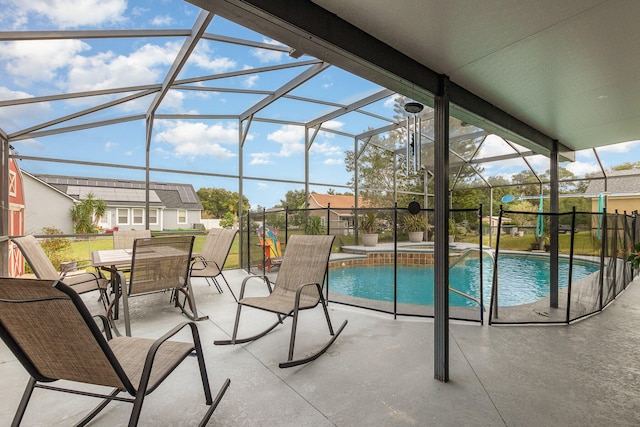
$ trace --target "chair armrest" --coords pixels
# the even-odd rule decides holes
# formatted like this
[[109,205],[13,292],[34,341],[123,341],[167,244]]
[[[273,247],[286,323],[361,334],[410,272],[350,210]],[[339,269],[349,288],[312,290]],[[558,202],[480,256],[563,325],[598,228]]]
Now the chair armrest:
[[299,303],[302,292],[306,286],[316,286],[318,290],[321,299],[322,297],[322,288],[320,284],[318,283],[305,283],[307,284],[302,284],[298,286],[296,290],[295,305],[296,309],[299,305]]
[[245,287],[249,280],[254,278],[261,279],[266,283],[269,293],[270,295],[272,292],[272,288],[271,283],[268,277],[266,276],[250,275],[243,280],[241,285],[241,289],[239,297],[240,301],[242,299],[244,295]]
[[105,315],[98,314],[96,315],[91,316],[102,321],[103,331],[105,334],[107,341],[111,340],[113,338],[109,322]]
[[[195,256],[197,257],[193,257],[192,262],[190,266],[190,270],[192,271],[203,270],[206,268],[208,263],[214,264],[218,270],[222,271],[222,270],[218,264],[213,260],[211,260],[207,259],[202,256]],[[201,267],[197,264],[202,264],[203,266]]]
[[189,326],[191,328],[192,336],[194,343],[194,348],[201,353],[201,348],[199,334],[196,326],[194,322],[183,322],[172,329],[156,340],[148,350],[141,378],[139,384],[145,384],[144,389],[138,388],[138,392],[146,393],[146,386],[149,382],[150,377],[154,360],[157,352],[161,346],[163,344],[172,337],[182,330],[185,326]]

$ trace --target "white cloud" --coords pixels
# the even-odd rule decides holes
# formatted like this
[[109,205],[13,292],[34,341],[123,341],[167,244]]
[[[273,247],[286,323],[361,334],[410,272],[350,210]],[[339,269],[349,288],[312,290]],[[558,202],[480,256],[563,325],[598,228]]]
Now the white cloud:
[[477,158],[483,158],[501,155],[506,154],[513,154],[517,152],[512,148],[501,138],[497,136],[493,135],[489,135],[484,141],[476,157]]
[[[343,128],[345,124],[346,123],[336,120],[332,120],[322,123],[322,127],[325,128],[333,130],[339,130]],[[323,135],[328,138],[332,138],[336,136],[335,135],[331,133],[325,132],[324,131]]]
[[[43,119],[51,113],[52,109],[51,104],[47,102],[41,102],[32,104],[19,105],[9,108],[0,108],[0,125],[4,131],[10,133],[35,121]],[[4,100],[8,100],[28,98],[32,98],[31,94],[21,91],[15,91],[0,85],[0,99]]]
[[341,147],[327,143],[327,142],[323,143],[319,143],[315,142],[311,147],[310,152],[316,154],[320,154],[328,157],[331,156],[343,156],[344,154],[343,150]]
[[[210,125],[200,122],[168,121],[158,121],[159,128],[164,129],[157,133],[154,139],[158,142],[164,142],[171,146],[174,155],[181,157],[195,158],[201,156],[209,156],[221,160],[229,159],[237,155],[223,145],[238,144],[238,131],[236,126],[230,123],[226,125],[219,123]],[[251,135],[248,135],[248,139],[252,139]]]
[[257,75],[250,75],[252,76],[245,77],[242,82],[243,87],[247,89],[254,87],[257,83],[260,77]]
[[[256,58],[257,58],[260,63],[265,63],[280,62],[284,56],[285,52],[278,51],[265,49],[257,49],[251,49],[250,54]],[[286,46],[272,39],[264,39],[263,42],[267,44],[275,45],[280,46]]]
[[344,160],[341,158],[330,158],[323,161],[323,164],[328,165],[342,165],[344,164]]
[[[61,91],[70,92],[90,91],[118,87],[140,85],[162,81],[167,70],[174,60],[181,47],[181,43],[177,41],[166,42],[162,45],[146,44],[126,55],[118,54],[112,51],[99,52],[93,55],[82,55],[82,52],[92,49],[90,45],[78,40],[54,40],[47,41],[11,42],[0,46],[0,59],[6,62],[5,69],[19,84],[28,85],[35,81],[43,81],[55,83]],[[236,66],[236,62],[225,58],[211,58],[209,48],[203,47],[194,52],[188,63],[214,72],[226,71]],[[185,93],[180,91],[170,91],[163,101],[163,109],[181,111]],[[128,103],[119,107],[129,111],[146,110],[149,100]],[[75,103],[96,102],[85,98],[69,101]]]
[[281,144],[281,147],[279,155],[283,157],[289,157],[295,154],[304,153],[304,128],[300,126],[288,125],[284,125],[278,130],[267,135],[267,139]]
[[84,91],[143,84],[147,84],[151,81],[161,81],[164,75],[165,69],[172,64],[182,44],[174,41],[160,45],[146,44],[129,55],[118,55],[111,51],[99,53],[93,56],[76,56],[70,60],[70,70],[67,77],[66,87],[69,91]]
[[387,108],[392,109],[394,108],[396,104],[396,99],[401,96],[397,94],[394,94],[386,99],[383,104],[384,107]]
[[125,19],[123,15],[127,7],[127,0],[77,0],[73,1],[65,0],[5,0],[3,13],[10,15],[14,25],[28,25],[30,20],[37,20],[46,19],[56,26],[62,28],[70,28],[84,26],[99,26],[103,24],[120,22]]
[[190,55],[188,65],[195,65],[208,71],[216,73],[222,73],[233,69],[237,66],[237,62],[227,57],[215,56],[213,55],[213,51],[210,47],[210,42],[198,43],[194,52]]
[[615,144],[599,147],[597,149],[597,153],[623,153],[628,152],[636,148],[640,145],[640,141],[632,141],[628,142]]
[[258,188],[260,189],[264,189],[268,188],[268,185],[264,183],[257,183]]
[[269,153],[251,153],[250,155],[252,159],[249,164],[252,165],[266,165],[275,163],[271,160],[271,154]]
[[44,144],[40,143],[38,140],[34,139],[24,139],[26,140],[14,141],[11,144],[15,146],[19,154],[19,148],[22,147],[41,150],[44,149]]
[[111,142],[106,142],[104,145],[105,152],[106,151],[110,151],[115,148],[119,146],[119,143]]
[[574,161],[576,162],[571,162],[564,166],[564,167],[578,177],[582,177],[589,173],[596,172],[600,171],[600,167],[595,163],[584,162],[578,161]]
[[38,81],[50,82],[56,79],[58,70],[65,68],[82,52],[91,49],[90,45],[80,40],[49,40],[45,41],[25,41],[9,42],[0,44],[0,58],[5,64],[4,68],[8,74],[12,76],[17,83],[27,87],[31,82]]
[[155,26],[167,26],[171,25],[174,21],[174,19],[170,16],[166,15],[162,16],[158,15],[159,16],[156,16],[152,19],[151,24]]

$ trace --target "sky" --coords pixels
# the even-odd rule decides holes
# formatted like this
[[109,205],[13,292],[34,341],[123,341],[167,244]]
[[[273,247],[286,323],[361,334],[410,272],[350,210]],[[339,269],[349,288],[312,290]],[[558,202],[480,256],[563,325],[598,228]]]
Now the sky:
[[[207,33],[248,40],[274,47],[266,48],[202,40],[177,78],[184,79],[213,76],[205,81],[193,82],[191,90],[173,90],[168,92],[157,113],[183,115],[179,118],[155,120],[149,162],[153,168],[187,171],[183,173],[152,172],[151,181],[191,183],[195,187],[221,187],[238,192],[238,175],[241,168],[245,177],[258,178],[245,180],[243,190],[253,208],[275,206],[287,191],[304,189],[304,129],[282,121],[305,122],[384,89],[332,66],[291,91],[292,98],[282,99],[259,112],[258,116],[266,120],[251,122],[241,157],[238,145],[238,121],[221,118],[225,115],[237,115],[265,97],[265,91],[273,91],[313,66],[311,57],[292,58],[278,42],[216,16],[208,26]],[[28,130],[37,124],[50,121],[50,129],[144,116],[153,97],[148,95],[95,112],[89,112],[90,108],[136,93],[132,91],[114,95],[86,96],[68,100],[56,100],[13,106],[2,105],[1,101],[161,83],[183,42],[183,36],[135,38],[95,38],[0,42],[0,129],[10,135]],[[163,29],[191,29],[201,10],[180,0],[147,1],[104,0],[0,0],[0,31]],[[52,133],[11,141],[19,155],[133,166],[138,170],[24,160],[18,164],[30,173],[145,180],[145,119],[139,119],[71,132]],[[311,185],[311,190],[324,192],[330,187],[342,192],[351,177],[345,170],[344,151],[353,149],[353,138],[340,133],[352,135],[389,124],[382,117],[393,117],[393,96],[364,107],[368,114],[350,113],[323,125],[337,132],[319,132],[311,148],[309,159],[309,178],[312,183],[326,183],[326,186]],[[598,154],[605,167],[640,160],[640,143],[633,141],[600,148]],[[599,169],[592,150],[577,153],[575,162],[561,164],[579,177]],[[485,173],[507,177],[527,167],[521,160],[483,163]],[[482,157],[513,151],[498,138],[489,138],[478,155]],[[541,173],[548,169],[548,158],[536,156],[529,159],[533,168]],[[298,65],[290,68],[259,73],[250,71],[280,64]],[[210,115],[214,118],[188,118],[189,114]],[[325,104],[307,103],[306,98],[321,99]],[[66,117],[87,109],[87,114],[74,118]],[[242,72],[240,76],[224,77],[225,73]],[[232,93],[228,89],[241,89],[244,93]]]

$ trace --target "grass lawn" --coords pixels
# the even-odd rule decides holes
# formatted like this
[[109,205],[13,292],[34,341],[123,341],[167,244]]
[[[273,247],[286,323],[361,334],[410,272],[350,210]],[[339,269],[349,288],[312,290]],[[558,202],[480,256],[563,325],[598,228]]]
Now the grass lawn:
[[[91,260],[91,252],[97,250],[108,250],[113,249],[113,241],[111,236],[101,236],[88,240],[77,240],[72,242],[72,247],[71,260]],[[224,267],[228,269],[233,268],[237,268],[239,265],[239,238],[236,236]],[[206,235],[197,235],[194,242],[193,252],[200,252],[206,239]]]
[[[579,255],[597,255],[600,253],[601,241],[592,235],[591,231],[583,231],[575,234],[574,241],[574,254]],[[500,235],[500,249],[508,250],[531,251],[531,244],[536,242],[537,240],[533,234],[527,234],[521,237],[513,237],[510,235]],[[565,254],[569,254],[570,250],[570,234],[558,234],[559,252]],[[472,243],[478,243],[477,236],[463,238],[456,238],[457,241]],[[489,236],[483,236],[483,244],[489,246]],[[492,242],[494,248],[496,243],[496,236],[493,236]],[[548,244],[548,240],[544,243]]]

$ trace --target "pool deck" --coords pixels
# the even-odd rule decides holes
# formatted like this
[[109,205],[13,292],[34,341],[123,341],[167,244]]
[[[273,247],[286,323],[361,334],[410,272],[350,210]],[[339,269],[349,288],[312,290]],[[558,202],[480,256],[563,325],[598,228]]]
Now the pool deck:
[[[232,346],[213,346],[213,340],[230,337],[237,307],[226,287],[222,295],[202,280],[193,281],[199,310],[210,319],[198,322],[212,387],[216,391],[226,377],[231,378],[231,385],[208,425],[213,426],[577,426],[636,426],[640,424],[640,369],[637,361],[640,348],[640,282],[636,279],[604,312],[569,326],[503,327],[451,322],[449,332],[450,381],[446,384],[434,379],[434,354],[433,321],[426,319],[401,319],[335,304],[329,307],[335,328],[346,318],[350,323],[327,353],[308,365],[282,370],[277,365],[286,358],[291,321],[254,343]],[[202,390],[199,386],[196,360],[187,360],[144,403],[140,425],[195,425],[204,412]],[[22,425],[37,426],[65,426],[77,421],[97,403],[94,399],[36,389]],[[135,336],[157,337],[185,318],[169,304],[165,294],[132,299],[132,328]],[[28,376],[6,347],[0,343],[0,376],[4,394],[0,404],[0,425],[10,424]],[[327,337],[321,309],[301,313],[296,353],[304,354]],[[131,405],[112,402],[91,425],[108,426],[125,425]],[[246,308],[240,331],[252,332],[275,316]],[[238,269],[225,273],[237,295],[245,273]],[[266,292],[261,285],[251,286],[251,294]],[[87,304],[96,306],[91,297]]]

